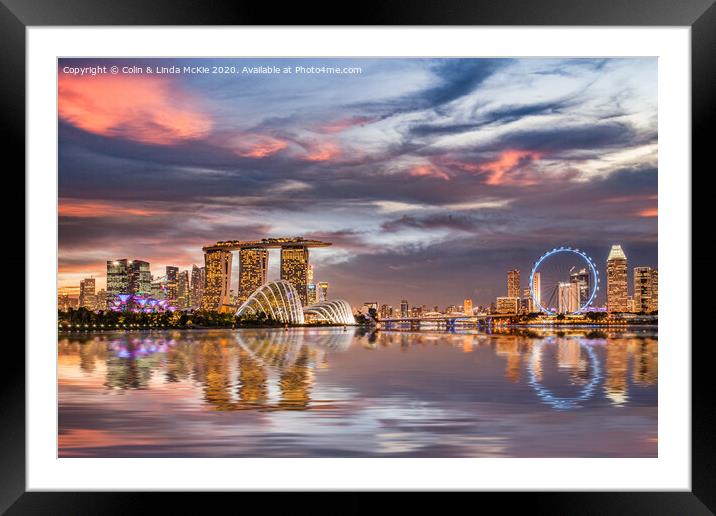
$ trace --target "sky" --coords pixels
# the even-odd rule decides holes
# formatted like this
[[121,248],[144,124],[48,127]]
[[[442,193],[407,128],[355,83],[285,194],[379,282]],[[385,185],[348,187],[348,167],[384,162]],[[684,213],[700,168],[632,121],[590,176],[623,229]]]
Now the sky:
[[[332,247],[310,250],[316,281],[329,281],[329,297],[346,299],[355,306],[370,300],[397,306],[404,297],[413,305],[460,305],[466,297],[483,306],[506,294],[508,269],[520,268],[524,288],[533,264],[547,250],[564,245],[586,250],[603,274],[611,244],[621,244],[632,266],[657,266],[657,60],[653,58],[563,59],[267,59],[59,59],[58,64],[59,211],[59,287],[76,286],[82,278],[93,276],[103,289],[107,260],[126,258],[150,261],[154,276],[162,276],[166,264],[187,268],[204,263],[201,247],[222,240],[296,236],[332,241]],[[157,67],[201,67],[229,73],[157,73]],[[351,68],[350,73],[297,73],[298,66]],[[269,279],[278,279],[278,252],[270,253]],[[278,73],[249,73],[260,66],[278,68]],[[238,283],[238,254],[234,260],[233,289]],[[89,66],[107,68],[92,76]]]

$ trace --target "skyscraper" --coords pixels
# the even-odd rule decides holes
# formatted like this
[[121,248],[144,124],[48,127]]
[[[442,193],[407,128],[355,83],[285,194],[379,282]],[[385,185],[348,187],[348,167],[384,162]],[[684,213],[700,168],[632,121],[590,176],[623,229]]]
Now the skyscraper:
[[309,250],[307,247],[299,246],[297,247],[281,247],[281,253],[280,276],[282,280],[285,280],[292,284],[296,290],[303,305],[306,306],[307,302],[308,269],[309,263]]
[[654,270],[650,267],[636,267],[633,269],[634,309],[635,312],[651,312],[654,308],[654,287],[653,283],[654,275]]
[[507,278],[507,297],[520,298],[520,272],[517,268],[512,270],[508,271]]
[[463,310],[466,315],[471,316],[473,315],[473,304],[472,299],[465,299],[463,303]]
[[534,297],[534,302],[537,304],[532,308],[536,311],[539,311],[539,306],[535,306],[537,305],[541,305],[541,275],[539,272],[535,272],[533,277],[532,284],[533,291],[532,293]]
[[107,261],[106,288],[107,294],[107,308],[110,304],[118,294],[127,293],[129,292],[128,262],[127,259],[119,259],[121,260]]
[[523,313],[531,313],[535,311],[535,306],[534,302],[532,298],[531,292],[529,286],[523,289],[523,294],[521,306]]
[[496,313],[503,314],[517,314],[518,310],[519,298],[517,297],[505,296],[507,297],[497,297],[496,300],[495,307]]
[[328,299],[328,290],[329,286],[328,282],[319,282],[318,285],[318,301],[324,301]]
[[239,250],[240,265],[239,272],[238,299],[237,302],[240,304],[247,300],[249,296],[267,281],[268,259],[268,249],[256,248],[243,248]]
[[607,259],[607,310],[610,312],[622,312],[627,310],[628,283],[627,276],[627,259],[620,245],[613,245]]
[[175,304],[177,300],[178,292],[178,276],[179,268],[175,266],[166,266],[166,298],[170,304]]
[[650,311],[658,311],[658,269],[652,269],[652,299]]
[[573,313],[579,310],[580,306],[579,301],[579,287],[578,283],[570,282],[560,282],[558,285],[558,313],[562,314],[569,313]]
[[201,301],[204,289],[205,277],[204,272],[206,268],[193,265],[191,275],[191,307],[197,308],[201,306]]
[[79,302],[79,307],[84,307],[90,310],[96,310],[95,279],[93,278],[87,278],[80,281]]
[[314,269],[312,264],[308,264],[307,285],[307,305],[314,305],[317,301],[317,287],[314,281]]
[[576,269],[576,268],[570,272],[570,283],[577,285],[578,293],[579,291],[579,303],[580,307],[585,305],[589,299],[590,293],[590,274],[587,268]]
[[202,308],[206,310],[219,311],[222,305],[226,305],[230,304],[229,298],[232,260],[232,252],[223,250],[214,250],[205,252],[205,264],[206,278],[202,301]]
[[400,313],[401,317],[406,318],[410,315],[409,306],[408,301],[404,299],[402,301],[401,299],[400,309]]
[[149,262],[138,260],[130,260],[128,263],[128,293],[135,294],[151,294],[151,283],[152,279],[151,275]]
[[180,271],[177,277],[177,307],[181,309],[188,308],[190,305],[190,292],[189,273],[188,269],[183,271]]

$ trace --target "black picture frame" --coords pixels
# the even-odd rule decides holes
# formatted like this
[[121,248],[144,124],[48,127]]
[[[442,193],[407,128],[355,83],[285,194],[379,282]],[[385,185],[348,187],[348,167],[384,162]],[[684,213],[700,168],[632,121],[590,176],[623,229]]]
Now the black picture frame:
[[[314,8],[301,2],[277,7],[269,3],[187,0],[0,0],[0,126],[5,162],[14,158],[18,170],[25,168],[25,32],[31,26],[114,25],[428,25],[691,26],[692,116],[692,170],[707,173],[713,143],[708,131],[716,111],[716,6],[713,0],[535,0],[465,1],[455,0],[402,2],[385,0],[371,5],[363,2],[341,15],[336,8]],[[0,514],[128,514],[145,512],[152,501],[160,501],[163,512],[192,513],[206,510],[206,504],[224,502],[227,497],[242,496],[245,504],[259,501],[246,501],[247,494],[205,493],[200,495],[114,492],[108,493],[26,492],[25,417],[25,349],[7,341],[3,354],[5,366],[0,381]],[[713,514],[716,509],[716,483],[714,411],[708,395],[711,351],[707,341],[692,347],[692,490],[688,492],[535,493],[479,494],[494,499],[506,511],[526,503],[531,512],[582,514]],[[372,503],[351,493],[340,512],[367,511]],[[272,498],[271,512],[284,508],[294,510],[302,495]],[[16,245],[10,265],[16,270],[26,270],[24,252]],[[692,269],[709,268],[704,259],[692,260]],[[422,495],[413,498],[421,504]],[[321,509],[313,506],[311,513]]]

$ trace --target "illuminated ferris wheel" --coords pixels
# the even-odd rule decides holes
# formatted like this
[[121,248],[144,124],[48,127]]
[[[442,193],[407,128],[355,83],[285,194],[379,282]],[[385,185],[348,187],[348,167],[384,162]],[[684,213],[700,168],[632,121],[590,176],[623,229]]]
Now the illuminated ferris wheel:
[[599,289],[599,275],[592,259],[584,252],[578,249],[567,247],[559,247],[551,250],[542,255],[535,263],[530,274],[530,290],[536,311],[544,312],[550,315],[563,314],[578,314],[584,312],[594,300]]

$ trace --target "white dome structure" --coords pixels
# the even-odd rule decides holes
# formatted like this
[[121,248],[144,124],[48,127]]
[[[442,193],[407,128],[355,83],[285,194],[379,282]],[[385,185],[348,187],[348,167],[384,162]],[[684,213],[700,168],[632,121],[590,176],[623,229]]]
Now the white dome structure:
[[316,321],[324,321],[333,324],[355,324],[355,321],[350,304],[344,300],[327,300],[304,308],[303,313]]
[[255,315],[261,313],[274,320],[289,324],[304,324],[304,317],[300,297],[295,288],[288,282],[284,280],[278,280],[263,285],[255,291],[251,295],[237,310],[236,315],[240,317],[246,315]]

